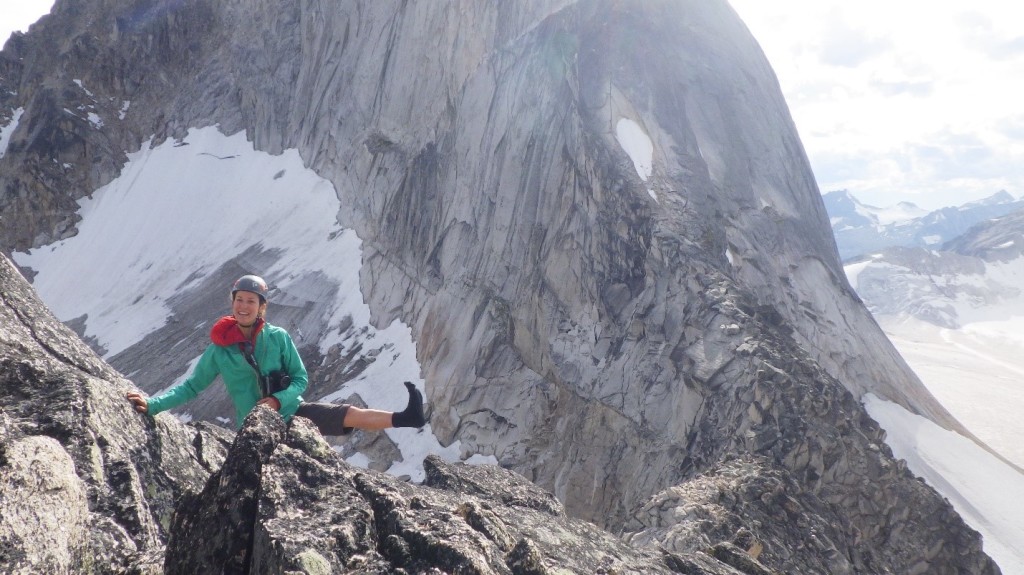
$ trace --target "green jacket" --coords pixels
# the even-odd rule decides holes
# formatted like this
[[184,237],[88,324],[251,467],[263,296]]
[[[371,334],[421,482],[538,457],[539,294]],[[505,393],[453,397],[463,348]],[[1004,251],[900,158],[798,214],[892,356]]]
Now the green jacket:
[[[205,350],[191,374],[186,380],[163,393],[148,400],[148,414],[155,415],[181,405],[193,399],[210,385],[216,377],[220,375],[235,406],[235,426],[240,427],[243,420],[261,398],[260,386],[255,371],[247,361],[237,345],[223,346],[211,343]],[[256,338],[254,356],[263,374],[282,369],[292,377],[288,388],[273,395],[281,402],[280,414],[286,421],[290,420],[303,400],[301,394],[305,391],[308,381],[306,369],[288,332],[282,328],[265,323]]]

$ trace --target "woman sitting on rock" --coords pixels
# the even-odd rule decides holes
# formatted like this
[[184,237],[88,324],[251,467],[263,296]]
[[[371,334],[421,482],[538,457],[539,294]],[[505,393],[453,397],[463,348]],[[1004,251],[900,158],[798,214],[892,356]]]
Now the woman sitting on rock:
[[263,319],[267,304],[268,286],[262,278],[254,275],[245,275],[234,282],[231,291],[231,315],[220,318],[211,329],[211,343],[201,356],[192,373],[186,380],[157,396],[148,399],[137,393],[128,393],[127,398],[138,411],[152,416],[189,402],[210,385],[217,375],[221,376],[235,407],[236,426],[240,426],[246,415],[257,405],[275,409],[288,422],[295,414],[312,420],[324,435],[340,435],[348,433],[353,429],[378,430],[394,427],[422,427],[425,423],[422,395],[411,382],[404,382],[409,394],[408,406],[401,413],[359,408],[348,404],[306,403],[301,396],[307,386],[307,373],[293,341],[285,329],[269,324]]

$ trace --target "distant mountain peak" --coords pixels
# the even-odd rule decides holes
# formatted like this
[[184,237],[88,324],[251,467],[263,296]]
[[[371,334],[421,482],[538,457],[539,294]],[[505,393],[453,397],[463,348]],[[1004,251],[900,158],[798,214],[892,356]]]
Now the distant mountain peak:
[[974,225],[1024,209],[1024,201],[1015,198],[1003,189],[989,197],[959,205],[928,211],[909,201],[901,201],[887,208],[879,208],[864,204],[846,190],[823,194],[824,205],[829,215],[840,256],[843,260],[892,247],[916,247],[933,249],[963,234]]
[[964,204],[961,208],[972,206],[987,206],[1003,204],[1016,202],[1018,200],[1005,190],[1001,190],[996,193],[988,197]]

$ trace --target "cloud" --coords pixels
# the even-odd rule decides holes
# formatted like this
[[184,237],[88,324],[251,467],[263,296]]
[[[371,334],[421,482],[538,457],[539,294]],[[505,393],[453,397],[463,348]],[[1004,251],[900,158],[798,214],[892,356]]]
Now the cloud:
[[936,209],[986,197],[1004,188],[1016,197],[1024,187],[1024,168],[1014,154],[993,146],[974,134],[941,131],[897,149],[891,148],[853,152],[834,151],[808,154],[820,189],[824,192],[840,189],[847,189],[864,202],[886,207],[901,201],[911,201],[927,209]]
[[906,199],[927,208],[961,204],[1005,189],[1015,196],[1024,195],[1024,117],[1019,100],[1024,91],[1024,37],[1019,23],[1024,19],[1024,4],[1002,0],[907,0],[903,2],[868,0],[852,3],[835,0],[729,0],[754,34],[776,73],[821,190],[845,189],[884,207]]
[[908,78],[903,80],[890,81],[879,79],[872,79],[869,83],[870,88],[887,97],[891,97],[905,95],[917,98],[925,98],[933,94],[935,89],[935,85],[934,81],[927,79],[920,79]]
[[996,152],[975,136],[968,134],[953,134],[947,133],[937,136],[935,141],[912,146],[907,149],[907,156],[913,159],[912,165],[921,175],[926,174],[936,180],[951,180],[967,178],[974,179],[986,179],[1005,174],[1006,166],[1000,162]]
[[1018,115],[1014,117],[1007,117],[996,126],[995,130],[1001,136],[1011,140],[1016,140],[1024,142],[1024,115]]
[[[966,48],[978,51],[982,56],[999,61],[1008,60],[1024,57],[1024,36],[1018,34],[1016,22],[1012,28],[1005,30],[1000,29],[999,25],[986,13],[975,11],[966,11],[959,14],[958,19],[961,25],[960,40]],[[1018,13],[1017,20],[1024,15]]]
[[984,42],[979,44],[979,48],[989,57],[995,60],[1012,60],[1021,58],[1024,54],[1024,36],[1007,39],[988,39]]
[[867,170],[870,164],[869,159],[859,154],[855,155],[830,152],[815,154],[811,161],[819,180],[826,180],[832,182],[838,182],[853,179]]
[[823,39],[821,44],[819,57],[821,62],[826,65],[850,68],[855,68],[884,53],[893,46],[887,38],[870,34],[867,30],[853,28],[843,17],[841,12],[837,11],[831,13],[828,21],[822,32]]

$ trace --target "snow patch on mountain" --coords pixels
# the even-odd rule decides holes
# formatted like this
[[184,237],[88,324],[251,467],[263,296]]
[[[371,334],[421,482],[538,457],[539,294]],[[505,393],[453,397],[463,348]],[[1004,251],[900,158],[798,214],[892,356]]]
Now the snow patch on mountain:
[[638,175],[645,182],[651,177],[653,166],[653,144],[648,136],[638,124],[632,120],[622,117],[616,124],[616,133],[619,144],[631,159]]
[[982,534],[984,551],[995,560],[1004,574],[1024,574],[1024,548],[1020,544],[1024,539],[1024,499],[1018,495],[1024,491],[1024,481],[1020,472],[981,448],[974,442],[954,432],[946,430],[925,418],[911,413],[897,404],[882,400],[870,393],[863,400],[870,415],[886,430],[888,444],[896,457],[906,461],[910,470],[946,497],[965,521]]
[[17,128],[20,120],[24,112],[24,108],[18,108],[13,111],[11,120],[6,124],[0,127],[0,159],[5,155],[11,136]]
[[[32,283],[59,319],[65,321],[85,315],[85,336],[94,337],[106,350],[105,357],[113,356],[165,324],[170,308],[165,302],[252,245],[283,250],[290,269],[324,268],[324,272],[347,288],[340,291],[346,294],[358,293],[359,242],[352,232],[340,229],[333,218],[338,208],[332,185],[304,167],[296,151],[288,151],[277,157],[254,151],[242,132],[226,138],[214,128],[194,129],[181,142],[166,142],[152,149],[148,144],[130,155],[120,177],[80,201],[78,234],[49,246],[13,255],[18,264],[37,271]],[[290,274],[288,269],[272,269],[266,275],[277,290],[287,289]],[[369,313],[344,300],[335,307],[334,316],[352,311],[357,321],[365,321]],[[123,279],[115,290],[110,288],[110,277]]]
[[865,226],[872,227],[880,232],[884,230],[885,226],[901,224],[926,215],[927,211],[909,202],[900,202],[892,206],[881,208],[861,203],[851,194],[845,191],[829,192],[823,196],[833,230],[847,230]]
[[858,204],[858,211],[863,215],[874,220],[880,228],[890,225],[906,223],[914,219],[919,218],[927,214],[927,210],[920,208],[914,204],[909,202],[901,202],[894,205],[881,208],[863,204]]
[[[1019,440],[1024,433],[1024,383],[1024,258],[1011,252],[1024,222],[1017,212],[974,228],[944,245],[960,247],[957,251],[939,251],[917,247],[892,247],[850,261],[844,268],[849,281],[909,366],[942,404],[979,439],[1014,465],[1024,468],[1024,448]],[[887,431],[887,441],[896,456],[907,460],[910,469],[947,497],[969,524],[983,534],[985,551],[996,560],[1004,573],[1024,574],[1024,511],[1020,507],[1020,493],[1024,493],[1020,471],[996,459],[965,438],[941,429],[920,417],[871,396],[865,402],[871,414]]]
[[[335,217],[340,206],[333,185],[307,168],[295,149],[276,156],[256,151],[241,132],[226,137],[215,127],[191,129],[183,140],[144,145],[130,154],[120,176],[79,202],[81,219],[76,236],[29,252],[12,254],[18,265],[34,270],[33,287],[61,321],[84,318],[84,334],[98,341],[109,358],[164,326],[170,313],[169,299],[199,284],[221,266],[254,246],[279,253],[278,262],[263,272],[271,286],[271,315],[276,297],[316,299],[322,295],[301,293],[305,288],[294,280],[313,270],[338,287],[336,299],[327,305],[330,330],[320,339],[321,353],[338,343],[344,351],[358,343],[345,339],[345,323],[366,327],[364,338],[389,351],[326,400],[357,394],[373,408],[401,411],[406,401],[405,393],[395,393],[395,383],[408,380],[424,389],[410,328],[397,320],[382,329],[373,328],[359,288],[361,241],[352,230],[340,228]],[[422,458],[433,452],[452,462],[460,457],[460,443],[442,447],[428,426],[423,429],[391,429],[386,431],[403,454],[389,472],[422,480]],[[193,365],[183,365],[180,382]],[[113,290],[109,278],[119,278]],[[492,458],[472,458],[481,461],[497,462]]]
[[1024,258],[1000,262],[949,252],[943,252],[914,248],[891,248],[883,252],[850,262],[844,268],[848,279],[874,316],[910,316],[949,329],[956,329],[978,322],[999,321],[1008,317],[1024,316]]

